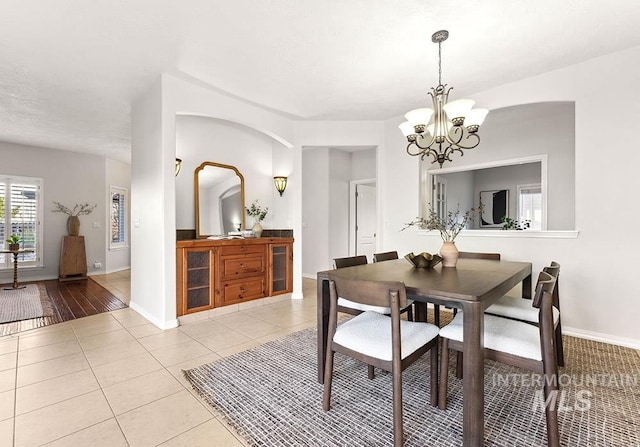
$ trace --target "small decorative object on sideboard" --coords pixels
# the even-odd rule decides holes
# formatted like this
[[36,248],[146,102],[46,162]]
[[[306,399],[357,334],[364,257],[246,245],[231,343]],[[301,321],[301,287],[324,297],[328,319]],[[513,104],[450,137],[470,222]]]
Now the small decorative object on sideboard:
[[439,231],[443,242],[440,252],[443,267],[455,267],[459,256],[458,251],[454,241],[460,232],[467,227],[467,224],[473,221],[476,213],[480,213],[483,207],[472,208],[462,214],[458,206],[455,212],[449,211],[443,216],[439,216],[429,205],[428,217],[419,217],[415,220],[406,224],[402,229],[402,231],[412,226],[417,226],[421,229],[430,231],[434,230]]
[[254,218],[254,224],[252,228],[255,237],[260,237],[262,233],[263,228],[260,222],[265,219],[269,209],[268,207],[263,208],[258,204],[258,200],[254,200],[250,207],[246,207],[247,216],[248,215]]
[[17,234],[13,234],[6,239],[7,245],[8,243],[7,250],[10,251],[18,251],[20,248],[21,236]]
[[412,252],[404,256],[407,260],[413,264],[417,268],[432,268],[442,261],[442,257],[437,254],[433,255],[427,252],[423,252],[417,255]]
[[69,236],[78,236],[79,234],[80,222],[78,216],[90,214],[97,206],[97,204],[91,205],[87,203],[76,203],[72,209],[65,206],[58,202],[53,201],[55,208],[51,212],[60,212],[68,215],[67,227]]

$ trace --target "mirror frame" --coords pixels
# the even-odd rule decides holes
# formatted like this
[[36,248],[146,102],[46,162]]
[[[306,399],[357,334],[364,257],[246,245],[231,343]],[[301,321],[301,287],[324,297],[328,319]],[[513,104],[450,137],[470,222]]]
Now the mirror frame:
[[241,230],[245,230],[245,200],[244,177],[235,166],[218,163],[214,162],[206,161],[200,164],[194,171],[194,186],[195,208],[195,216],[196,238],[205,238],[211,235],[206,235],[200,234],[200,223],[199,216],[200,218],[199,199],[199,172],[208,166],[216,167],[233,170],[240,180],[241,204],[243,211],[241,225]]

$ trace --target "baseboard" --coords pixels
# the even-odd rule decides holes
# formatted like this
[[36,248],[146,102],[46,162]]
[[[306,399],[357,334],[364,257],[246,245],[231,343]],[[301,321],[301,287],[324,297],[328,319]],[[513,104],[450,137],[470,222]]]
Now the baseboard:
[[138,313],[143,317],[160,329],[165,330],[175,328],[179,326],[179,323],[177,318],[167,321],[161,321],[157,319],[151,315],[145,310],[139,306],[135,302],[131,302],[129,305],[130,308]]
[[303,299],[303,293],[297,292],[295,292],[291,294],[291,299],[294,300],[298,300]]
[[562,328],[563,335],[567,335],[579,338],[591,340],[614,345],[622,346],[638,350],[640,350],[640,339],[635,339],[615,336],[615,335],[608,334],[567,327]]
[[317,279],[317,274],[315,274],[303,273],[302,276],[303,278],[314,279],[314,280]]

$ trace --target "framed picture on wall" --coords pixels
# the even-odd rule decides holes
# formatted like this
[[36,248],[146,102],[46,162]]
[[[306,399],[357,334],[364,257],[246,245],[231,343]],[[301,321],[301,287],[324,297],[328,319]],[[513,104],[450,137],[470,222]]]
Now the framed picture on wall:
[[503,216],[508,216],[508,200],[509,190],[503,189],[504,190],[482,191],[480,193],[480,202],[483,206],[480,222],[480,226],[484,228],[489,227],[502,227],[502,222],[501,220]]

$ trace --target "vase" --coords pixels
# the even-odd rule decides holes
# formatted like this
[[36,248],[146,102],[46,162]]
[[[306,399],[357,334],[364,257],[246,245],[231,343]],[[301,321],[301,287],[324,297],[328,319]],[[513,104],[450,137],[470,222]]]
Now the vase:
[[68,235],[71,236],[78,236],[79,234],[80,225],[80,221],[78,216],[69,216],[67,223]]
[[457,261],[459,256],[459,252],[453,241],[444,242],[440,250],[440,255],[442,258],[442,263],[443,267],[456,267]]
[[20,247],[19,243],[11,243],[9,244],[8,245],[8,251],[13,251],[11,252],[18,251],[19,251]]
[[261,237],[262,232],[263,230],[263,228],[259,221],[256,220],[252,228],[253,233],[255,237]]

